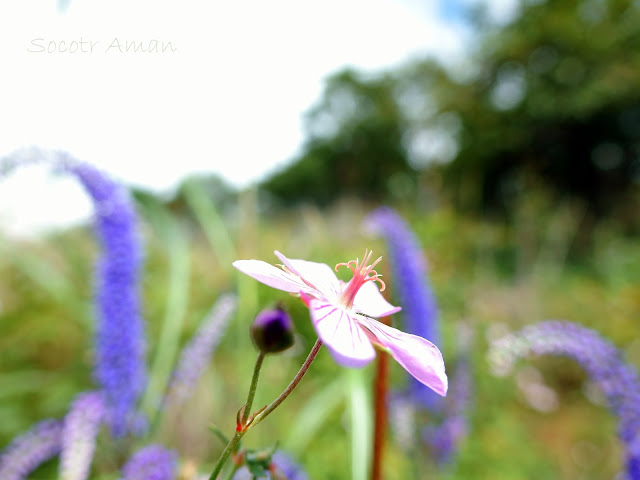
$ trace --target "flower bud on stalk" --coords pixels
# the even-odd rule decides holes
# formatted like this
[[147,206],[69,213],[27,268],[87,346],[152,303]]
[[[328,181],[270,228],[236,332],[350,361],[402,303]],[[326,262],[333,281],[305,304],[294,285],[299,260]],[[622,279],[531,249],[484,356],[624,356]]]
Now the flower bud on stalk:
[[251,338],[258,349],[263,353],[277,353],[285,350],[292,346],[294,342],[293,325],[289,315],[281,306],[276,308],[263,310],[259,313],[253,323],[250,330]]

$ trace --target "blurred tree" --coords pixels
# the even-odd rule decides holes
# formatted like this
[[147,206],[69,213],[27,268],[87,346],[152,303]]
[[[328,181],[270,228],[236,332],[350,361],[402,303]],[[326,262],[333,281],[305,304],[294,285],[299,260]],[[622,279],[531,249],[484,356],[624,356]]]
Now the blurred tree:
[[373,78],[367,78],[351,70],[345,70],[329,78],[322,100],[307,114],[306,125],[308,139],[302,153],[291,166],[275,174],[263,184],[263,188],[287,204],[305,200],[325,206],[340,196],[351,195],[367,198],[382,198],[388,193],[389,181],[396,174],[409,170],[402,145],[402,118],[400,109],[393,95],[394,81],[391,76],[384,75]]
[[458,205],[463,207],[480,206],[498,208],[508,211],[532,180],[542,179],[559,193],[580,197],[595,217],[610,214],[612,208],[623,206],[630,193],[640,182],[640,7],[637,3],[617,0],[555,0],[551,2],[521,2],[521,14],[509,24],[498,27],[491,26],[481,14],[475,17],[484,39],[476,61],[480,67],[470,80],[460,83],[447,76],[439,89],[457,93],[438,97],[439,110],[456,112],[461,122],[458,154],[445,171],[445,177],[454,189]]
[[479,8],[469,14],[478,39],[465,67],[445,68],[431,60],[417,62],[397,71],[367,78],[349,69],[330,78],[321,102],[309,113],[307,127],[309,139],[302,152],[292,165],[266,181],[263,187],[287,203],[305,200],[323,204],[344,193],[379,198],[388,196],[398,177],[427,169],[440,171],[454,203],[462,210],[509,213],[530,186],[542,183],[561,197],[577,197],[585,204],[589,220],[614,213],[638,228],[637,211],[640,180],[640,4],[626,0],[522,0],[517,16],[497,25]]

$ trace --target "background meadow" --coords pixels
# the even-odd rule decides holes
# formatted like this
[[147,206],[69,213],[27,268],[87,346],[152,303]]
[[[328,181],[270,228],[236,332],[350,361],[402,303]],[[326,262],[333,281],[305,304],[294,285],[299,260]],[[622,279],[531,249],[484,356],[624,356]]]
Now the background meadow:
[[[365,228],[365,218],[384,204],[393,207],[413,233],[428,267],[422,274],[437,304],[441,348],[451,380],[467,370],[470,382],[461,390],[451,389],[449,398],[460,401],[458,441],[448,462],[440,463],[426,440],[437,419],[421,412],[411,420],[394,395],[408,387],[407,374],[391,361],[391,394],[383,479],[623,479],[626,449],[618,436],[618,424],[601,391],[574,360],[545,356],[521,358],[510,371],[498,372],[488,359],[491,347],[502,336],[547,319],[568,320],[597,331],[619,348],[631,366],[640,367],[640,41],[640,5],[623,0],[520,1],[510,16],[503,17],[475,2],[460,4],[451,15],[474,31],[475,41],[463,61],[449,63],[419,56],[399,66],[376,72],[347,67],[327,77],[322,94],[306,113],[303,145],[287,164],[250,186],[238,188],[211,174],[186,177],[172,192],[160,193],[129,185],[144,251],[139,283],[147,340],[145,358],[150,379],[137,405],[150,421],[146,436],[114,441],[102,428],[91,468],[91,479],[114,480],[133,449],[155,442],[178,452],[178,479],[191,480],[210,471],[224,446],[208,427],[232,434],[238,410],[245,401],[256,354],[248,329],[259,310],[284,302],[298,332],[292,349],[266,358],[254,406],[258,408],[274,399],[295,375],[316,338],[306,307],[298,300],[241,275],[230,264],[239,258],[277,262],[273,252],[332,265],[362,256],[366,247],[383,256],[381,267],[391,300],[398,305],[403,278],[384,239]],[[91,376],[96,355],[96,261],[101,251],[90,221],[30,237],[0,236],[0,450],[43,418],[63,418],[77,394],[97,388]],[[375,363],[357,371],[339,367],[323,349],[298,388],[274,414],[248,433],[243,443],[250,448],[277,446],[294,457],[313,479],[368,479],[370,465]],[[203,375],[180,408],[158,408],[181,351],[220,298],[238,299]],[[28,478],[57,479],[58,460],[54,457]],[[33,190],[29,203],[45,206],[49,199]],[[13,172],[1,164],[0,190]],[[393,323],[402,329],[411,323],[399,312]],[[407,442],[407,425],[421,433]],[[216,130],[205,122],[198,128]]]
[[[622,468],[623,456],[612,417],[580,368],[569,360],[549,357],[520,362],[513,375],[502,378],[491,375],[487,359],[488,342],[513,329],[548,318],[572,320],[595,329],[614,341],[636,366],[640,358],[637,320],[640,308],[640,257],[634,242],[605,229],[597,233],[592,255],[580,262],[568,262],[563,247],[549,244],[549,226],[557,222],[558,210],[538,213],[536,227],[524,231],[461,217],[445,206],[424,215],[404,210],[429,259],[431,283],[439,306],[443,353],[449,372],[456,368],[457,328],[462,323],[474,329],[471,350],[472,392],[469,413],[469,434],[462,442],[455,461],[436,470],[427,448],[421,447],[423,457],[410,457],[398,446],[392,428],[386,458],[386,478],[532,478],[611,478]],[[256,311],[283,299],[282,295],[232,272],[229,266],[233,257],[270,259],[275,248],[296,256],[334,263],[359,255],[366,245],[385,256],[384,243],[364,234],[360,225],[371,206],[354,201],[343,202],[322,213],[310,206],[284,215],[260,215],[254,192],[245,192],[236,200],[242,214],[225,219],[205,195],[197,216],[192,209],[177,213],[149,197],[137,196],[146,248],[142,281],[151,380],[166,375],[157,356],[161,350],[173,358],[221,293],[238,291],[239,303],[204,378],[183,410],[166,414],[159,422],[155,439],[180,452],[182,468],[211,465],[222,445],[205,427],[212,423],[229,432],[234,426],[235,412],[244,401],[255,353],[247,332]],[[77,393],[91,388],[92,336],[92,263],[96,255],[96,245],[89,228],[78,228],[35,241],[4,241],[2,260],[2,444],[44,417],[60,417]],[[279,410],[246,437],[247,445],[259,447],[275,443],[295,455],[313,478],[350,478],[354,462],[361,462],[368,443],[354,437],[354,408],[370,412],[374,368],[351,372],[336,365],[326,352],[322,352],[302,384]],[[300,335],[294,347],[284,355],[268,356],[255,405],[265,404],[275,397],[294,375],[315,338],[306,310],[297,299],[284,297]],[[399,388],[407,382],[402,370],[393,366],[393,385]],[[51,462],[35,478],[53,478],[56,466]],[[524,237],[535,253],[526,252],[514,239]],[[103,466],[98,453],[94,466],[97,479]],[[214,240],[206,235],[214,224],[219,238]]]

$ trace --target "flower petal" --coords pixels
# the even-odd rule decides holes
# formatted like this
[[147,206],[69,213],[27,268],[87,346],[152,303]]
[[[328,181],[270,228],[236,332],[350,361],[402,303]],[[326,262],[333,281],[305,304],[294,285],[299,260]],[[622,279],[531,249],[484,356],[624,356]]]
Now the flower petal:
[[403,308],[399,307],[395,307],[385,300],[374,281],[366,281],[360,288],[354,299],[354,309],[360,313],[376,318],[390,315],[399,311]]
[[284,265],[301,278],[306,283],[317,290],[329,300],[334,301],[340,291],[340,283],[333,270],[326,264],[297,259],[290,259],[278,251],[274,251],[275,255],[282,261]]
[[263,261],[257,260],[238,260],[231,263],[235,268],[257,280],[271,287],[288,292],[295,293],[302,291],[308,292],[311,289],[299,278]]
[[360,367],[365,365],[375,358],[375,351],[366,333],[360,326],[346,311],[331,304],[317,299],[311,299],[309,303],[310,315],[315,328],[320,338],[326,345],[334,358],[339,364],[350,367]]
[[402,366],[415,378],[432,389],[440,395],[445,396],[448,388],[448,381],[445,371],[445,367],[441,353],[435,345],[421,337],[403,332],[374,320],[359,316],[357,320],[370,331],[373,343],[378,343],[387,348],[395,360]]

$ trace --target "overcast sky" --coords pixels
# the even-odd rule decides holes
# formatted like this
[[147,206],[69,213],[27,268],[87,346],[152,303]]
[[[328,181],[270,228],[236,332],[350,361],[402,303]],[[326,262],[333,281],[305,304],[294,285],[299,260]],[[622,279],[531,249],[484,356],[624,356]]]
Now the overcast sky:
[[[186,175],[199,172],[216,172],[235,185],[246,187],[294,156],[303,142],[301,116],[321,95],[324,77],[347,65],[370,71],[400,64],[419,55],[432,54],[451,63],[463,54],[463,30],[452,23],[456,13],[434,1],[404,0],[326,0],[319,2],[293,0],[210,2],[190,0],[174,1],[151,0],[71,1],[63,13],[57,10],[55,0],[22,0],[0,3],[0,59],[3,65],[0,86],[0,156],[28,146],[62,150],[100,167],[125,182],[161,191],[169,189]],[[87,213],[90,206],[71,182],[52,181],[43,172],[28,169],[0,182],[0,228],[21,232],[43,222],[60,223]]]

